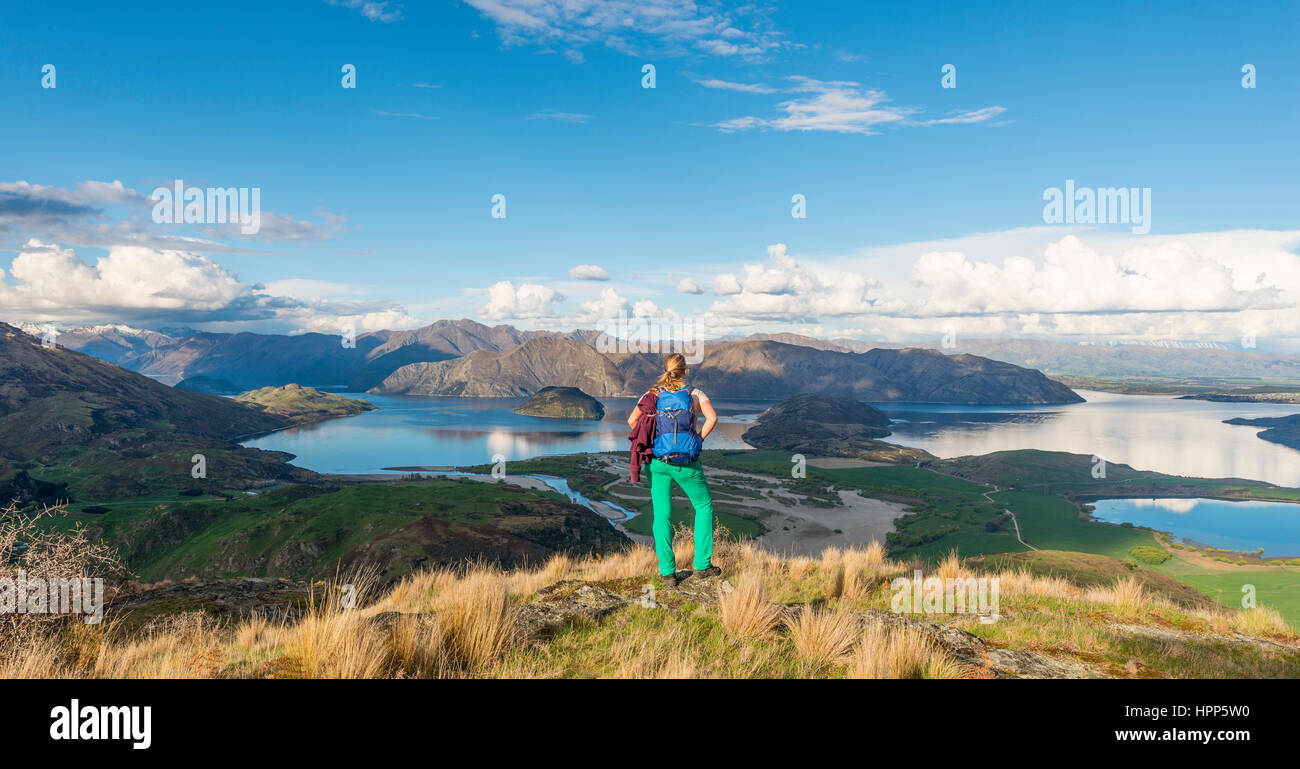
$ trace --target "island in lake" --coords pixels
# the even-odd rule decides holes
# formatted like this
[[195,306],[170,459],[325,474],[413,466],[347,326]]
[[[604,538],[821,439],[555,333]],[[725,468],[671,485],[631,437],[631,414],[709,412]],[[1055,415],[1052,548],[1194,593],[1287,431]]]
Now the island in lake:
[[575,387],[561,387],[549,386],[541,389],[523,404],[513,410],[517,414],[546,418],[600,420],[605,416],[604,406],[593,397]]
[[244,393],[235,397],[235,401],[283,419],[292,424],[305,424],[372,411],[377,408],[367,401],[324,392],[316,389],[295,384],[288,384],[281,387],[266,387]]
[[853,458],[871,461],[910,463],[935,458],[924,451],[876,440],[891,435],[890,418],[878,409],[853,399],[825,397],[809,393],[802,393],[786,399],[762,412],[755,425],[743,434],[743,440],[756,448],[819,456]]

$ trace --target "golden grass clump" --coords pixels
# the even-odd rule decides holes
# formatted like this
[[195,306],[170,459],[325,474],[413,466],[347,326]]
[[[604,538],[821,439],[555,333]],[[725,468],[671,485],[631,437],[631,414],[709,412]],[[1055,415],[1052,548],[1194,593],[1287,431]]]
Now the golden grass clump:
[[839,559],[842,569],[841,575],[838,581],[838,597],[851,599],[862,597],[868,593],[883,579],[895,570],[886,558],[884,547],[874,540],[865,548],[850,548],[843,551]]
[[387,657],[384,664],[394,677],[409,678],[433,678],[445,676],[453,671],[454,665],[444,628],[435,616],[421,615],[403,615],[390,625],[386,641]]
[[1062,599],[1080,595],[1082,591],[1061,577],[1053,576],[1048,577],[1036,576],[1024,570],[1003,570],[996,575],[1001,595],[1032,595],[1056,599]]
[[931,640],[913,628],[891,630],[882,623],[874,622],[869,625],[856,644],[846,672],[849,678],[876,679],[956,678],[967,676],[967,668],[936,647]]
[[787,560],[786,565],[786,573],[793,579],[802,579],[807,577],[814,573],[818,567],[818,561],[808,556],[796,556]]
[[1278,611],[1270,607],[1259,607],[1232,613],[1231,618],[1231,628],[1247,635],[1258,636],[1276,635],[1287,636],[1292,636],[1296,633],[1289,627]]
[[856,616],[845,612],[817,611],[806,607],[793,618],[785,622],[796,651],[800,657],[817,664],[824,664],[836,661],[848,654],[858,637],[858,622]]
[[244,650],[252,650],[265,640],[271,626],[269,620],[259,612],[253,612],[250,616],[239,623],[234,631],[234,642],[237,647]]
[[1112,588],[1117,606],[1126,609],[1137,609],[1149,602],[1149,597],[1141,584],[1132,576],[1115,580]]
[[936,570],[936,576],[943,580],[957,579],[963,576],[965,571],[962,567],[960,558],[954,549],[942,560]]
[[779,605],[772,603],[761,573],[751,571],[743,574],[739,577],[733,590],[722,595],[719,602],[720,621],[730,636],[737,638],[760,638],[768,636],[780,623],[783,610]]
[[319,594],[314,586],[307,609],[295,623],[285,629],[283,645],[285,659],[290,675],[307,678],[373,678],[383,674],[386,655],[384,640],[368,613],[356,608],[374,584],[367,576],[358,576],[355,581],[326,585]]
[[487,665],[504,653],[513,638],[513,627],[509,611],[509,603],[505,580],[499,572],[483,568],[475,568],[460,579],[454,588],[441,597],[436,610],[440,622],[445,631],[448,649],[460,663],[471,667]]

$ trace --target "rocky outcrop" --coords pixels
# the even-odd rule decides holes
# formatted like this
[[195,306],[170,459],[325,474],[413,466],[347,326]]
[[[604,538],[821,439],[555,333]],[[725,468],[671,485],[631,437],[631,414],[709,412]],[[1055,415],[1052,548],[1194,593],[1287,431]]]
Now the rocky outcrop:
[[309,587],[304,583],[278,579],[246,578],[195,580],[150,586],[113,598],[106,607],[108,617],[121,621],[128,629],[144,627],[160,618],[191,612],[198,612],[215,621],[236,621],[257,614],[272,620],[284,619],[291,621],[300,617],[309,600]]
[[522,405],[512,410],[518,414],[545,418],[599,420],[603,418],[605,413],[603,405],[594,398],[575,387],[544,387]]

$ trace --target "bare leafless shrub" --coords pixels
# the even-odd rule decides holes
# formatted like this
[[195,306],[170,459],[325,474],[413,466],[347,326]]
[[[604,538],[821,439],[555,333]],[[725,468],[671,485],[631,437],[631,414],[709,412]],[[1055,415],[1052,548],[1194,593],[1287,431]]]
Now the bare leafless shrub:
[[[15,606],[0,608],[0,674],[35,674],[26,658],[38,650],[48,658],[52,649],[60,648],[59,632],[73,623],[85,624],[85,617],[54,613],[17,612],[16,592],[34,580],[101,579],[108,581],[124,576],[125,571],[114,549],[96,539],[80,524],[67,528],[52,526],[55,518],[66,514],[66,506],[46,507],[36,512],[20,511],[13,502],[0,510],[0,579],[13,588],[8,600],[15,600]],[[71,633],[78,642],[76,657],[83,657],[87,631],[80,630]],[[109,598],[110,583],[106,588],[105,599]]]

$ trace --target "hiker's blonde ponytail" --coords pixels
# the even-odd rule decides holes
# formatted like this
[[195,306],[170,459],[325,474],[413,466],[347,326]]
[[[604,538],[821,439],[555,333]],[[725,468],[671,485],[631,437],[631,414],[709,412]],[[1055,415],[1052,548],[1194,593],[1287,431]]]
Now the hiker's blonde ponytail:
[[665,360],[664,371],[659,377],[655,385],[655,389],[673,392],[680,390],[684,387],[684,379],[686,372],[686,362],[684,356],[679,353],[673,353]]

